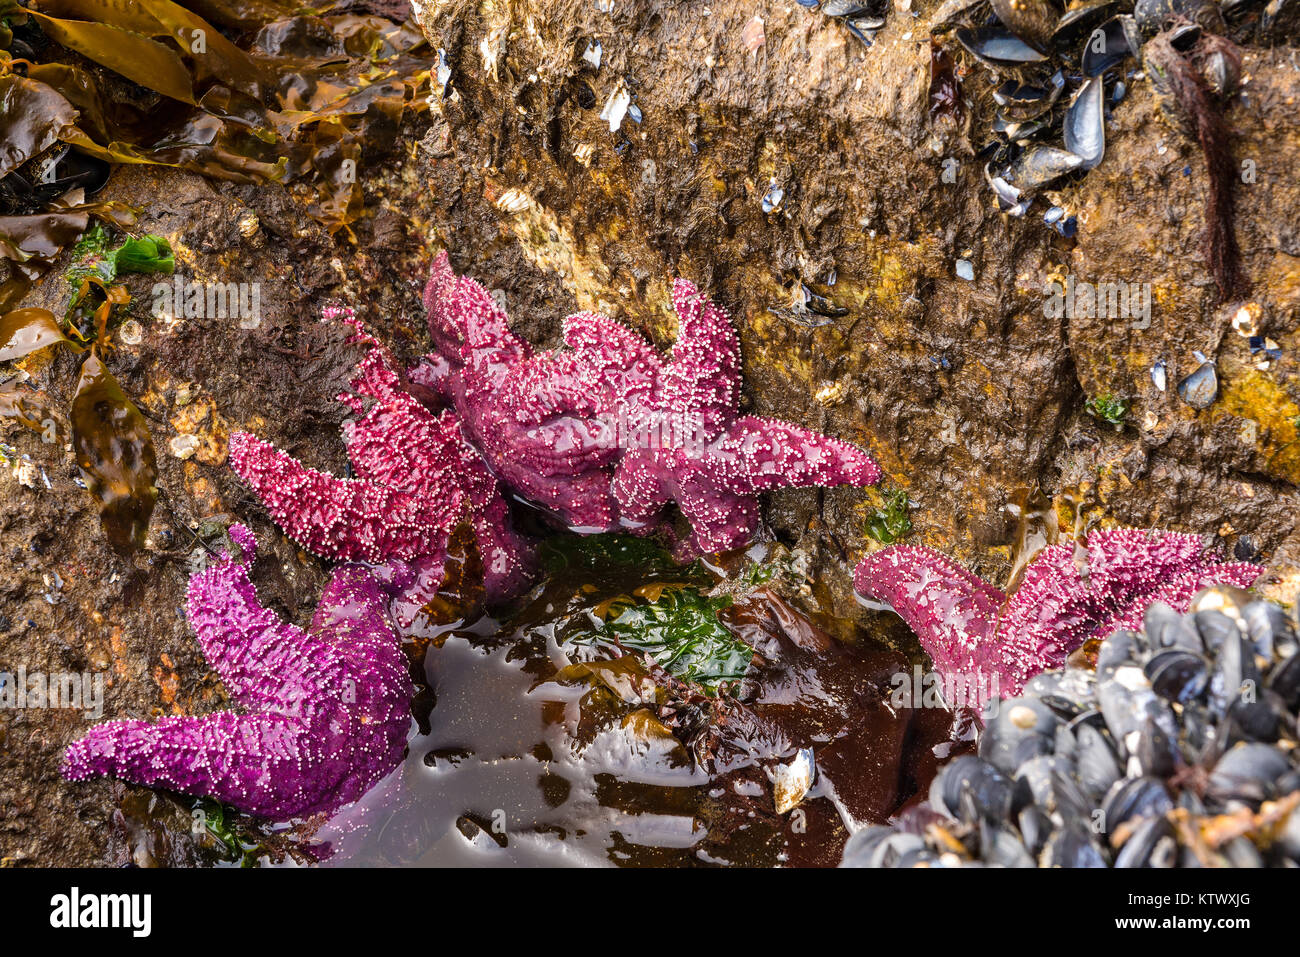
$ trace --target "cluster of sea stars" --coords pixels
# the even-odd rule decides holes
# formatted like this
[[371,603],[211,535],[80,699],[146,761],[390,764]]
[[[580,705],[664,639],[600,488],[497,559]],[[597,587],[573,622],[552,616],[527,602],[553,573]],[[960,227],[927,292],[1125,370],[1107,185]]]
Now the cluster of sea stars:
[[[308,630],[286,623],[260,605],[246,568],[255,547],[250,531],[236,524],[229,531],[237,551],[190,580],[187,613],[207,659],[242,712],[220,711],[202,717],[170,716],[153,723],[136,719],[102,722],[66,750],[63,774],[73,782],[102,774],[194,795],[213,797],[247,812],[277,820],[334,809],[355,800],[400,763],[405,749],[413,690],[407,664],[388,615],[388,596],[373,572],[356,564],[336,567]],[[388,585],[401,585],[407,572],[394,563]]]
[[518,495],[546,509],[567,526],[585,532],[624,529],[645,533],[661,525],[667,506],[674,501],[693,526],[691,541],[679,548],[679,558],[745,545],[758,525],[758,493],[775,488],[874,484],[881,474],[867,454],[849,444],[782,421],[738,414],[741,373],[738,338],[725,313],[686,280],[676,280],[671,296],[680,327],[670,360],[664,362],[644,338],[604,316],[588,313],[568,317],[563,326],[564,349],[538,352],[512,332],[504,312],[478,282],[453,274],[445,252],[436,259],[424,297],[436,350],[410,373],[411,379],[434,390],[455,408],[466,437],[480,451],[495,475]]
[[1146,605],[1160,600],[1182,613],[1198,590],[1214,583],[1248,587],[1263,569],[1249,563],[1223,563],[1205,554],[1201,539],[1192,535],[1120,529],[1090,533],[1086,545],[1060,544],[1043,549],[1028,566],[1020,588],[1010,597],[931,548],[895,545],[866,557],[855,570],[855,587],[860,595],[887,603],[910,625],[941,676],[996,678],[1001,697],[1018,695],[1025,681],[1044,670],[1061,667],[1069,654],[1090,638],[1104,638],[1118,628],[1138,628]]
[[[64,772],[72,781],[102,774],[220,799],[252,814],[280,819],[341,806],[354,800],[402,759],[411,687],[389,618],[407,628],[443,582],[449,534],[466,517],[476,532],[489,600],[510,597],[524,589],[535,571],[535,544],[513,529],[503,490],[534,503],[577,531],[654,530],[673,500],[695,526],[686,554],[744,545],[758,521],[758,492],[782,486],[874,483],[880,472],[866,454],[846,443],[785,423],[739,415],[740,346],[725,314],[685,281],[672,290],[681,329],[670,361],[664,363],[644,339],[604,317],[583,313],[565,322],[566,349],[537,353],[511,331],[505,315],[479,284],[453,275],[445,253],[437,259],[425,295],[436,350],[405,380],[388,354],[347,309],[327,309],[324,319],[349,323],[365,353],[340,400],[355,415],[343,428],[354,479],[316,472],[247,432],[231,436],[230,463],[288,534],[314,553],[346,563],[336,570],[309,631],[281,622],[259,605],[245,567],[254,543],[243,525],[230,530],[244,557],[229,557],[191,582],[189,614],[208,659],[245,713],[103,723],[67,750]],[[452,408],[435,415],[412,392],[411,383],[431,388]]]

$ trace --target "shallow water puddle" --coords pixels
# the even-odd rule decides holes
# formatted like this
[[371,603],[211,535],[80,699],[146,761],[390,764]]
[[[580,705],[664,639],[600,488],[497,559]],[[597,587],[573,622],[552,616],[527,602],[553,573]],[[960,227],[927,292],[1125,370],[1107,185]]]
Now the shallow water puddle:
[[[674,587],[699,571],[602,566],[555,573],[506,626],[486,617],[470,627],[433,628],[421,643],[427,691],[417,699],[417,721],[404,765],[354,807],[342,811],[308,840],[328,845],[328,863],[439,865],[828,865],[836,863],[851,827],[882,822],[928,784],[937,760],[966,746],[954,740],[953,714],[937,709],[897,709],[889,701],[893,676],[912,671],[907,657],[883,646],[844,647],[767,588],[740,595],[719,616],[731,632],[754,648],[756,657],[731,697],[710,698],[635,653],[611,660],[609,646],[582,640],[616,599],[652,580]],[[775,808],[772,779],[809,748],[816,774],[800,804],[781,815]]]

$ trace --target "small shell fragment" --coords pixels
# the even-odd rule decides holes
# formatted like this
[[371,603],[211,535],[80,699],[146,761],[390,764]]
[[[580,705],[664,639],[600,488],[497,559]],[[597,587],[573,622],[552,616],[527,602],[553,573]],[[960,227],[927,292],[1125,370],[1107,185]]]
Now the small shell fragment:
[[439,48],[437,51],[438,60],[437,58],[436,76],[437,84],[442,96],[446,98],[452,71],[446,57],[446,52],[444,48]]
[[608,122],[611,132],[618,132],[631,102],[631,96],[626,85],[621,84],[611,93],[604,106],[599,118],[604,121]]
[[169,450],[174,457],[183,460],[190,458],[197,450],[200,444],[199,438],[191,434],[182,434],[171,439],[169,443]]
[[601,64],[603,49],[599,40],[592,40],[587,47],[583,54],[582,59],[588,63],[595,69],[599,69]]
[[801,749],[788,763],[776,766],[773,773],[773,788],[775,809],[778,814],[783,814],[797,807],[802,801],[812,785],[814,773],[814,757],[811,749]]
[[128,345],[137,345],[142,341],[143,335],[143,329],[140,323],[134,318],[123,323],[118,330],[118,339],[122,342]]
[[496,201],[495,205],[500,211],[513,214],[521,212],[529,208],[532,204],[531,198],[524,192],[516,188],[507,189]]
[[955,264],[955,272],[958,277],[966,281],[973,281],[975,277],[974,265],[969,260],[963,259],[958,259]]
[[1179,397],[1190,406],[1197,409],[1206,409],[1216,400],[1218,389],[1217,373],[1213,362],[1203,361],[1199,367],[1178,383],[1177,390]]
[[1159,392],[1164,393],[1167,388],[1167,366],[1163,359],[1156,361],[1152,367],[1151,372],[1151,380]]
[[762,199],[762,208],[764,213],[770,213],[778,209],[783,201],[785,193],[783,189],[774,181],[772,181]]

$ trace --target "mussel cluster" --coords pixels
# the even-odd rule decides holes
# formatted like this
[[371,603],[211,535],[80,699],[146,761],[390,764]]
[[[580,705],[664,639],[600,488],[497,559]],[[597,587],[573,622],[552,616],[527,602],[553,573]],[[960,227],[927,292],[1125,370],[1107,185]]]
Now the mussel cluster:
[[1215,587],[1200,593],[1185,616],[1158,602],[1146,610],[1142,632],[1118,630],[1095,648],[1095,667],[1087,667],[1093,648],[1073,658],[1070,666],[1031,678],[1020,697],[1001,701],[988,717],[975,754],[965,754],[948,762],[933,779],[927,801],[898,814],[893,827],[875,826],[856,832],[844,849],[842,866],[891,867],[941,866],[1104,867],[1297,866],[1300,856],[1300,770],[1297,717],[1300,708],[1300,642],[1292,619],[1279,606],[1231,588]]
[[[1230,0],[1222,5],[1210,0],[1082,0],[1063,8],[1050,0],[946,0],[931,20],[931,29],[938,35],[950,31],[960,45],[994,74],[994,116],[978,154],[1000,210],[1023,217],[1039,194],[1069,175],[1091,170],[1102,161],[1106,142],[1106,120],[1112,106],[1122,100],[1141,68],[1145,42],[1174,26],[1180,31],[1175,41],[1189,50],[1201,34],[1224,34],[1229,28],[1224,15],[1229,12],[1240,32],[1248,15],[1252,29],[1261,29],[1260,18],[1275,26],[1283,0],[1267,5],[1251,0]],[[1063,235],[1072,236],[1076,223],[1058,207],[1050,207],[1044,221]]]

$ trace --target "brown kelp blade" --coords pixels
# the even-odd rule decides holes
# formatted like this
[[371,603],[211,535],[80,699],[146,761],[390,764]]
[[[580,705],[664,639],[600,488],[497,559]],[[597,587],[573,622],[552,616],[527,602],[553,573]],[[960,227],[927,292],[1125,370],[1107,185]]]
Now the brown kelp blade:
[[15,75],[0,76],[0,177],[5,176],[55,143],[61,135],[77,119],[77,112],[69,101],[46,84]]
[[20,358],[40,349],[59,343],[73,345],[63,332],[57,320],[50,311],[40,308],[22,308],[0,315],[0,362]]
[[141,545],[158,495],[155,449],[145,419],[95,353],[91,352],[85,359],[71,411],[73,446],[83,479],[99,506],[104,529],[112,546],[121,551],[129,551]]
[[141,85],[188,104],[195,103],[190,74],[179,54],[173,49],[159,42],[105,23],[55,18],[35,11],[29,11],[37,20],[43,31],[53,40]]

